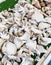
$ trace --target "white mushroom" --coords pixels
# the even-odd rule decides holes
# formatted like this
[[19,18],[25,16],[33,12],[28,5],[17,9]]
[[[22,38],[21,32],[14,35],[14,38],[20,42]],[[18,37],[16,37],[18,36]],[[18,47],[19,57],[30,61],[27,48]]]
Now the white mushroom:
[[25,41],[29,39],[30,38],[29,33],[25,32],[23,36],[19,38],[22,40],[26,40]]
[[41,34],[43,32],[40,30],[36,29],[32,27],[31,30],[36,34]]
[[51,17],[46,17],[44,22],[50,23],[51,25]]
[[0,37],[7,40],[9,39],[9,34],[2,32],[4,33],[0,33]]
[[5,53],[9,55],[12,55],[16,54],[17,49],[15,44],[14,44],[10,42],[7,42],[3,45],[2,50],[2,51],[5,55]]
[[43,16],[40,12],[36,10],[35,12],[36,13],[32,15],[32,19],[37,21],[38,22],[43,21]]
[[50,26],[51,25],[47,23],[43,23],[43,22],[39,24],[38,28],[41,29],[49,28]]
[[43,46],[39,45],[37,45],[37,50],[41,53],[46,53],[48,51],[44,49]]
[[0,23],[0,28],[4,27],[5,28],[6,28],[5,24],[4,26],[3,23]]
[[21,64],[19,65],[32,65],[33,62],[27,59],[28,58],[23,58],[23,60]]
[[10,28],[9,32],[11,35],[14,31],[15,36],[17,33],[18,28],[16,24],[15,24]]
[[4,57],[2,59],[2,63],[5,64],[8,60],[8,58],[5,54]]
[[34,51],[36,48],[36,41],[28,40],[26,44],[26,47],[32,51]]
[[17,37],[15,37],[14,42],[18,49],[19,48],[23,45],[23,44],[21,40]]
[[45,45],[49,45],[47,44],[51,43],[51,38],[47,38],[45,37],[43,38],[44,44]]

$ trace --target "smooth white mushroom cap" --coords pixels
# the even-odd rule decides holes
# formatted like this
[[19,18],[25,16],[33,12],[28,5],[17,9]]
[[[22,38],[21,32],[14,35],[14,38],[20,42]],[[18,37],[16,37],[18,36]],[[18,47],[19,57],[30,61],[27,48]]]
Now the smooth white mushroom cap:
[[43,19],[43,15],[38,11],[36,9],[35,14],[32,15],[32,19],[36,20],[38,22],[45,20]]
[[12,55],[16,54],[17,49],[15,44],[14,44],[10,42],[5,42],[7,43],[3,45],[2,50],[5,54],[6,51],[7,54]]
[[21,40],[19,38],[15,37],[14,42],[17,48],[20,48],[23,44]]
[[46,53],[48,51],[44,49],[43,46],[37,45],[37,50],[41,53]]
[[47,23],[43,23],[43,22],[39,24],[38,28],[40,29],[49,28],[50,26],[51,25]]
[[28,40],[26,44],[26,47],[31,50],[34,51],[36,48],[36,41]]
[[16,54],[16,49],[17,51],[16,46],[16,45],[10,42],[6,45],[7,51],[7,53],[10,54]]
[[28,60],[27,58],[23,58],[23,60],[21,64],[19,65],[32,65],[32,61]]

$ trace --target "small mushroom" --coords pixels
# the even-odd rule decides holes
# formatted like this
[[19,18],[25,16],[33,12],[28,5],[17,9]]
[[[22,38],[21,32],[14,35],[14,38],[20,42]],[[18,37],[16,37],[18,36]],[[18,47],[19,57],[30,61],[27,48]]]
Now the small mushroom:
[[51,24],[51,17],[46,17],[44,22],[46,22],[50,24]]
[[14,40],[15,46],[16,44],[16,46],[18,50],[23,44],[21,40],[19,38],[15,37]]
[[41,11],[35,10],[35,12],[32,16],[32,19],[37,21],[38,22],[43,21],[43,15],[39,12]]
[[25,32],[23,36],[19,38],[22,40],[26,40],[25,41],[29,39],[30,38],[29,33]]
[[43,22],[39,24],[38,28],[42,30],[46,28],[49,28],[50,26],[51,25],[47,23],[43,23]]
[[31,29],[34,33],[35,34],[41,34],[43,32],[40,30],[36,29],[32,27]]
[[48,51],[42,47],[44,46],[38,45],[37,46],[37,50],[41,53],[46,53]]
[[9,42],[4,43],[3,47],[2,48],[2,52],[7,55],[7,54],[10,55],[15,55],[17,51],[16,45],[8,41]]
[[47,38],[45,37],[43,38],[44,44],[45,45],[49,45],[47,44],[51,43],[51,38]]
[[10,39],[9,38],[9,34],[2,32],[4,33],[0,33],[0,37],[6,40]]
[[36,41],[28,40],[26,44],[26,47],[32,51],[34,51],[36,48]]
[[33,62],[27,59],[28,58],[23,58],[23,60],[21,64],[19,65],[32,65]]

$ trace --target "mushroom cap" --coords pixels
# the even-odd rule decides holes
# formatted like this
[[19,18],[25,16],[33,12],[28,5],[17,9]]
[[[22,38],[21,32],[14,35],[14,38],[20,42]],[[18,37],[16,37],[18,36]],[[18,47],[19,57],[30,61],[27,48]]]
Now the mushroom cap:
[[8,54],[8,55],[12,55],[16,54],[17,49],[15,44],[10,42],[6,42],[3,46],[2,48],[2,52]]
[[34,51],[36,48],[36,41],[28,40],[26,44],[26,47],[31,50]]

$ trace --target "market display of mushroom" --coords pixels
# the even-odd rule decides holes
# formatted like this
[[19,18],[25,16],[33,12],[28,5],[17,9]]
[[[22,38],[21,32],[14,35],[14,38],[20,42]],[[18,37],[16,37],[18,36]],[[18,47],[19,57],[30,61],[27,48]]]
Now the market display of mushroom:
[[[46,6],[45,7],[45,2],[44,4],[43,0],[40,1],[42,2],[40,2],[37,0],[33,0],[32,4],[31,4],[24,0],[19,0],[17,4],[15,5],[13,9],[6,10],[1,12],[0,15],[0,65],[32,65],[36,62],[35,61],[39,62],[41,58],[41,54],[45,54],[46,53],[49,46],[46,46],[50,44],[51,44],[51,9],[50,5]],[[50,1],[51,3],[51,0],[46,0],[44,1],[48,4]],[[46,10],[46,14],[45,12]]]

